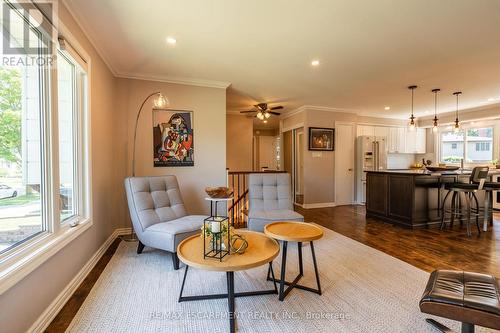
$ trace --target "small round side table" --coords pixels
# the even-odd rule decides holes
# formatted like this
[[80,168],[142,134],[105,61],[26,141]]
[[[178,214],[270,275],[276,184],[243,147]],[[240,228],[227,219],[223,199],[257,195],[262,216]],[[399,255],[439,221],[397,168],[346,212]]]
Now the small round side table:
[[[317,263],[315,253],[313,241],[320,239],[323,235],[323,229],[309,223],[285,221],[271,223],[265,226],[264,231],[265,234],[277,240],[283,241],[281,272],[280,281],[270,276],[271,270],[269,267],[267,279],[279,283],[279,300],[283,301],[284,299],[293,288],[309,291],[321,295],[321,288]],[[302,246],[302,242],[310,242],[311,251],[315,273],[317,289],[315,289],[298,284],[299,280],[303,277],[303,269]],[[289,242],[297,242],[298,248],[299,273],[293,281],[289,282],[285,280],[286,270],[287,248]],[[285,285],[289,286],[284,290]]]

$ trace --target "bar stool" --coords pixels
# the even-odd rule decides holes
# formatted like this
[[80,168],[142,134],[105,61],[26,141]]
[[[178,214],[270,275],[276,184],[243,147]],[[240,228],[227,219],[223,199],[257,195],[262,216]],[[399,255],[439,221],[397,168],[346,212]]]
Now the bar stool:
[[493,201],[493,192],[496,191],[500,191],[500,182],[485,182],[484,185],[483,189],[485,190],[485,219],[483,227],[483,231],[487,231],[487,226],[489,221],[489,225],[493,225],[493,209],[492,205]]
[[[480,209],[478,200],[476,195],[477,191],[482,190],[488,176],[489,167],[475,167],[469,179],[469,183],[462,183],[458,182],[454,183],[446,184],[445,187],[448,191],[443,201],[442,208],[441,231],[445,226],[445,217],[447,212],[451,214],[450,226],[453,226],[454,220],[456,217],[460,219],[464,216],[466,216],[467,234],[470,238],[471,234],[470,221],[472,215],[474,215],[476,219],[476,224],[479,234],[481,230],[479,223],[479,213]],[[451,209],[447,210],[445,207],[447,200],[451,193],[452,194]],[[462,212],[461,207],[461,200],[462,194],[464,198],[466,207],[465,213]],[[475,207],[471,207],[471,198],[474,199]],[[458,202],[458,208],[457,205],[457,200]]]

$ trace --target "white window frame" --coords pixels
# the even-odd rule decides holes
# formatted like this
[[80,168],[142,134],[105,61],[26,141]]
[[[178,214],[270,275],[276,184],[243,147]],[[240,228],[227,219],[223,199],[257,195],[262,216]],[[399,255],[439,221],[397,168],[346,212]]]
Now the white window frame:
[[[78,215],[60,223],[59,199],[60,187],[58,147],[57,78],[56,68],[44,69],[43,81],[44,89],[48,89],[49,98],[43,98],[44,103],[41,114],[41,148],[43,152],[42,171],[42,177],[45,183],[42,189],[42,219],[46,230],[20,243],[16,246],[0,255],[0,295],[13,286],[87,230],[93,226],[92,197],[91,125],[91,99],[90,95],[91,87],[91,58],[63,23],[59,21],[58,28],[59,36],[64,36],[68,56],[77,63],[80,70],[79,75],[85,74],[76,90],[78,94],[78,120],[79,126],[75,132],[76,138],[75,142],[79,151],[75,163],[77,167],[75,187],[80,189],[77,197]],[[52,41],[52,54],[57,54],[57,41]]]
[[[470,129],[485,128],[492,128],[493,132],[493,135],[491,143],[492,159],[495,159],[496,150],[497,146],[497,139],[500,134],[499,131],[499,121],[485,121],[483,122],[472,122],[462,123],[460,130],[465,132]],[[453,131],[448,127],[443,127],[438,131],[437,136],[436,144],[435,148],[438,153],[437,155],[440,162],[442,162],[442,133]],[[468,142],[464,139],[463,143],[464,145],[464,166],[470,166],[472,167],[482,165],[491,164],[488,162],[467,162]],[[459,165],[459,163],[448,163],[451,164]]]

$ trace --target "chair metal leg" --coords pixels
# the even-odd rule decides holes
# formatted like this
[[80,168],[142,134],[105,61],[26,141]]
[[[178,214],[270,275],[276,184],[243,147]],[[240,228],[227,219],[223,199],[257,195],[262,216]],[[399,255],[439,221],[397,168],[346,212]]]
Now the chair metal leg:
[[468,237],[472,236],[471,235],[471,229],[470,222],[471,211],[470,198],[468,194],[466,193],[464,193],[465,200],[466,206],[466,215],[467,233]]
[[452,228],[454,223],[456,212],[456,206],[457,196],[457,192],[453,191],[451,207],[451,214],[450,227]]
[[442,203],[441,208],[442,215],[441,216],[441,224],[440,229],[443,230],[445,226],[445,212],[446,206],[445,208],[446,202],[447,200],[452,191],[449,190],[445,196],[445,197]]
[[476,207],[476,226],[478,230],[478,234],[482,233],[481,232],[481,229],[479,219],[479,214],[480,210],[479,203],[477,197],[474,192],[471,192],[471,194],[474,200]]
[[455,333],[455,332],[446,326],[440,323],[433,319],[429,318],[427,318],[426,321],[428,323],[441,332],[446,333]]
[[137,254],[141,254],[142,253],[145,246],[144,244],[139,241],[138,243]]
[[474,324],[462,322],[461,333],[474,333],[475,331],[475,329]]
[[172,261],[174,270],[178,270],[179,268],[179,259],[176,252],[172,253]]

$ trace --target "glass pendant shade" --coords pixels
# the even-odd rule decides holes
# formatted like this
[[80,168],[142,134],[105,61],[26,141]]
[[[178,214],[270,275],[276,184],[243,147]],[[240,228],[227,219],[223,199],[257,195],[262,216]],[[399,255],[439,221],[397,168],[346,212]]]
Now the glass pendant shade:
[[271,114],[267,112],[264,114],[264,115],[266,119],[270,118],[271,116]]
[[166,97],[161,93],[159,93],[155,99],[153,101],[153,105],[155,109],[160,109],[168,107],[169,103],[168,98]]

